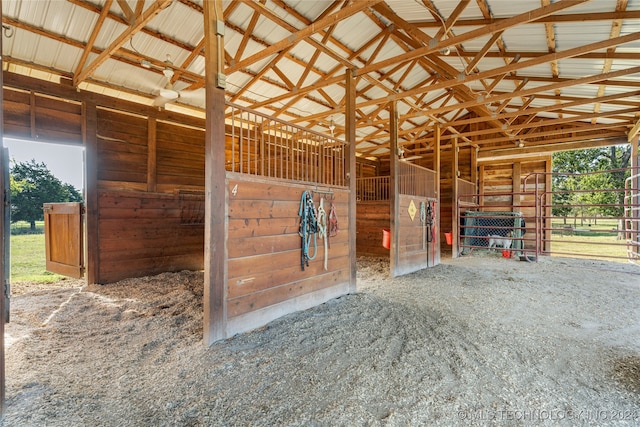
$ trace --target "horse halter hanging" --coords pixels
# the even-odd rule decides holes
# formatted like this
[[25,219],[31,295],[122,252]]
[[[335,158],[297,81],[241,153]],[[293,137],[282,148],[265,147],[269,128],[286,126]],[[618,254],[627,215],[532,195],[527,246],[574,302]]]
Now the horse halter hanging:
[[[299,210],[300,222],[299,234],[301,237],[301,267],[304,272],[305,266],[309,266],[309,260],[313,260],[317,253],[317,242],[318,222],[313,199],[309,191],[307,189],[302,193]],[[309,256],[309,250],[312,235],[314,248],[313,256]]]
[[431,202],[426,202],[426,204],[423,200],[420,204],[420,219],[423,226],[426,226],[426,232],[427,236],[426,237],[427,243],[431,243],[433,240],[433,229],[432,229],[434,221],[433,211],[433,207]]

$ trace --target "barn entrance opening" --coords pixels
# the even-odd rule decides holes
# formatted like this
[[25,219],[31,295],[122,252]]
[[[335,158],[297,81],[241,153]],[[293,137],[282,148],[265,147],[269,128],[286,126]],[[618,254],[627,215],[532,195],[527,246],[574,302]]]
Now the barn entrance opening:
[[[30,283],[33,289],[59,280],[61,275],[73,277],[80,277],[78,269],[73,273],[67,269],[50,269],[45,260],[49,250],[45,233],[45,221],[48,213],[59,213],[61,204],[75,205],[74,212],[82,213],[85,185],[84,148],[76,144],[61,144],[4,138],[3,143],[8,150],[9,164],[11,172],[11,224],[10,277],[12,283]],[[71,233],[77,241],[81,241],[83,232],[81,215],[76,215],[77,219],[66,226],[65,233]],[[53,249],[66,256],[70,253],[83,254],[82,245],[73,247],[66,241],[60,240]],[[61,217],[55,216],[56,221]]]

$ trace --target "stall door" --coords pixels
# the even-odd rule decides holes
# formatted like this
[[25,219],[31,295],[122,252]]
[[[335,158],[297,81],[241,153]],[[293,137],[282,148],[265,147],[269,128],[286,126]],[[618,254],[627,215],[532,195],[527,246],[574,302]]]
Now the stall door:
[[84,274],[83,235],[82,219],[83,207],[82,203],[76,202],[72,203],[47,203],[43,205],[44,214],[45,230],[46,270],[57,274],[80,279]]

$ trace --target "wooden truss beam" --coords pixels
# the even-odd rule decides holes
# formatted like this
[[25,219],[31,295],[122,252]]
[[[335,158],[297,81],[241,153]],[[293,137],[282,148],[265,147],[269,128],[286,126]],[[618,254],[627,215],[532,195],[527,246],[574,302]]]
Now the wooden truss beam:
[[81,72],[74,77],[73,84],[77,87],[79,83],[83,81],[88,77],[113,54],[119,49],[137,32],[141,29],[159,13],[170,5],[173,0],[157,0],[154,4],[145,10],[141,16],[137,17],[131,26],[122,33],[96,58]]

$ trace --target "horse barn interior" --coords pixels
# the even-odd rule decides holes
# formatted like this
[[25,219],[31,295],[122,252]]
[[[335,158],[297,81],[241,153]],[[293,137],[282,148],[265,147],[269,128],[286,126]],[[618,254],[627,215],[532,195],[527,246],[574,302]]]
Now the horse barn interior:
[[[107,284],[126,278],[183,270],[204,270],[204,339],[205,345],[257,327],[285,314],[307,308],[356,290],[356,256],[365,255],[389,257],[392,277],[439,264],[442,256],[457,257],[465,240],[460,238],[461,209],[507,210],[528,219],[514,226],[521,254],[536,256],[542,244],[535,236],[546,229],[536,196],[550,191],[552,152],[631,143],[636,179],[631,182],[637,207],[638,132],[640,125],[640,0],[317,0],[237,0],[2,0],[3,133],[4,137],[85,147],[84,207],[51,206],[44,210],[48,223],[47,252],[50,269],[72,276],[83,276],[89,284]],[[326,211],[325,236],[300,236],[307,196]],[[638,253],[638,208],[627,223],[632,252]],[[505,193],[498,203],[487,199],[491,190]]]

